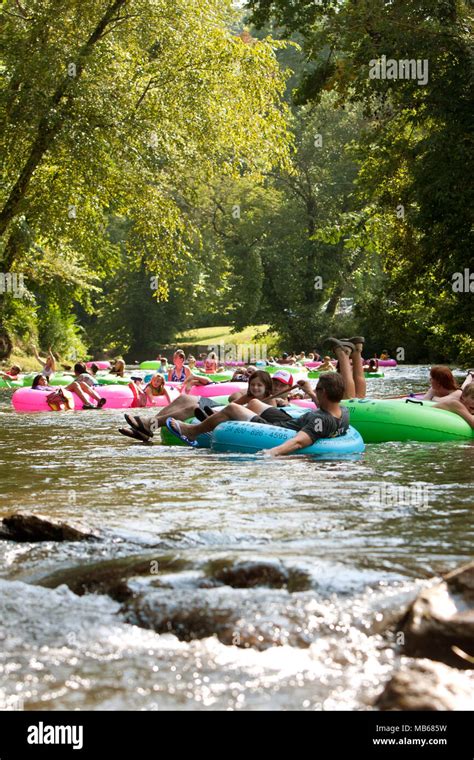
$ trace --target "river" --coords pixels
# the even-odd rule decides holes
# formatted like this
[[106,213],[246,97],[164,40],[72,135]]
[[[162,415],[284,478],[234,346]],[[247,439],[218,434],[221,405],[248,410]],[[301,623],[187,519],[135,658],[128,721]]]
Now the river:
[[[358,461],[332,462],[293,457],[285,461],[174,447],[136,445],[116,433],[123,419],[121,410],[60,414],[17,415],[10,406],[10,391],[0,393],[0,517],[19,508],[45,516],[80,522],[102,533],[102,542],[0,543],[0,708],[124,710],[315,710],[368,709],[400,658],[395,642],[384,630],[386,620],[406,605],[431,578],[473,558],[474,449],[472,444],[370,444]],[[78,595],[49,579],[54,572],[130,558],[149,563],[150,571],[129,575],[128,586],[145,600],[147,610],[166,627],[159,634],[147,627],[147,614],[138,621],[123,602],[103,594]],[[370,381],[368,394],[377,397],[424,389],[429,368],[408,366],[387,371],[384,379]],[[244,570],[258,562],[255,578]],[[271,580],[264,586],[262,563]]]

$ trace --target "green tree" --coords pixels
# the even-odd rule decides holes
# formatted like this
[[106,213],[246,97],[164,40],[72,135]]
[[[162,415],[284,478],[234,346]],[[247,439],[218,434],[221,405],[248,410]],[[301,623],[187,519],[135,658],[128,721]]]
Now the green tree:
[[[390,293],[391,309],[380,309],[380,319],[392,330],[395,321],[401,338],[417,324],[420,349],[470,362],[474,359],[474,342],[471,336],[472,290],[453,291],[453,277],[467,269],[472,261],[472,185],[464,180],[472,171],[472,5],[464,0],[394,0],[389,3],[379,0],[307,3],[302,0],[248,0],[255,23],[279,23],[282,37],[300,33],[307,61],[295,96],[298,103],[317,103],[325,91],[334,90],[341,103],[360,102],[369,123],[359,139],[358,204],[366,209],[362,219],[369,219],[386,277],[384,286]],[[418,77],[376,78],[374,64],[383,59],[427,61],[427,81]],[[332,230],[347,235],[346,219]]]
[[[207,181],[218,175],[237,176],[248,174],[258,180],[264,170],[287,160],[287,134],[282,94],[285,84],[274,54],[277,43],[269,39],[248,43],[230,30],[233,17],[230,0],[77,0],[58,5],[55,0],[4,0],[2,10],[3,21],[2,86],[0,93],[4,184],[0,198],[1,270],[21,271],[28,263],[33,245],[56,252],[58,248],[86,274],[106,275],[113,255],[106,229],[110,212],[131,222],[127,243],[129,254],[160,276],[161,292],[166,294],[168,278],[182,268],[194,247],[196,235],[177,200],[189,171]],[[0,302],[0,333],[2,329],[3,297]]]

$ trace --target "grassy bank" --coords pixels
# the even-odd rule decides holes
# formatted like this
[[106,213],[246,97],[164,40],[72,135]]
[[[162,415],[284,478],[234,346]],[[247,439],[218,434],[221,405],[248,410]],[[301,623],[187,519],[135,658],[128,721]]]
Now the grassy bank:
[[218,326],[193,329],[181,334],[176,338],[175,343],[177,346],[194,344],[199,345],[217,345],[221,343],[238,345],[247,344],[253,344],[267,347],[267,352],[273,351],[277,344],[278,338],[275,334],[262,338],[256,338],[257,335],[263,333],[268,329],[268,325],[254,325],[236,333],[231,332],[230,326]]

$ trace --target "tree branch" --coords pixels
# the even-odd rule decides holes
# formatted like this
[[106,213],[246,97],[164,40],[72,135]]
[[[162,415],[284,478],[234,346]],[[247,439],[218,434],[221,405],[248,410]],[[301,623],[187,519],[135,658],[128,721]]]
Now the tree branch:
[[33,174],[43,158],[44,154],[49,150],[55,137],[59,134],[66,120],[65,110],[52,119],[52,112],[56,111],[59,104],[80,78],[88,58],[113,17],[130,0],[115,0],[105,13],[78,53],[75,79],[65,76],[53,95],[46,110],[39,122],[36,137],[31,147],[29,155],[0,213],[0,237],[4,234],[10,222],[17,214],[22,200],[28,189]]

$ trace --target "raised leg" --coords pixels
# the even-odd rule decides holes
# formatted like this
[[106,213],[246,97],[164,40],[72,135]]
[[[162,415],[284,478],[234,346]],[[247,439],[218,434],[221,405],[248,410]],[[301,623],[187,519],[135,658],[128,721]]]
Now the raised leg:
[[356,391],[354,379],[349,356],[350,349],[344,350],[341,346],[336,346],[334,350],[339,363],[339,371],[343,379],[345,391],[344,394],[344,398],[348,399],[356,397]]
[[361,353],[364,346],[360,343],[355,343],[355,349],[352,353],[352,371],[355,390],[355,397],[360,398],[366,398],[366,380],[363,368],[363,363]]

